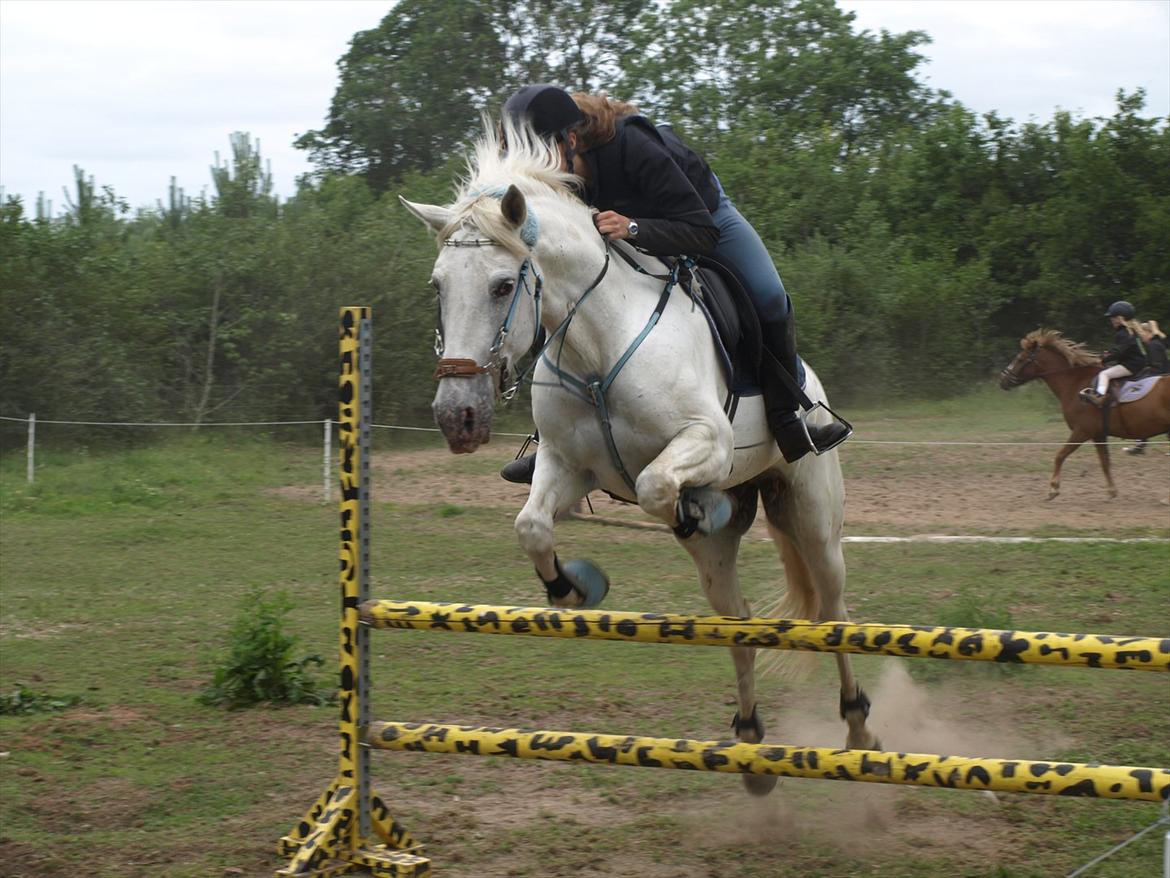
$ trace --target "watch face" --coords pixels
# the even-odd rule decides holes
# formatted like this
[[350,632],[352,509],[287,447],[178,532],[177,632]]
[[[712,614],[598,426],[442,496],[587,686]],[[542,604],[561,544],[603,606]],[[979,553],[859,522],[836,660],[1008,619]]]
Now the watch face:
[[630,237],[636,237],[639,231],[639,227],[637,221],[631,221],[628,226],[628,233]]

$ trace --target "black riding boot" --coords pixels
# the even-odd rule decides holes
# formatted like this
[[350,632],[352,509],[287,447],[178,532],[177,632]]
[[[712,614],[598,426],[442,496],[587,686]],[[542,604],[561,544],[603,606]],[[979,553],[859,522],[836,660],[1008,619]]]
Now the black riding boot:
[[533,480],[536,461],[536,452],[526,453],[532,444],[539,445],[539,436],[534,432],[528,436],[522,446],[517,458],[505,465],[500,471],[501,477],[506,481],[519,484],[531,484]]
[[764,355],[760,373],[767,422],[786,461],[792,463],[811,451],[821,453],[831,449],[846,439],[850,434],[849,428],[838,421],[823,426],[809,423],[798,415],[800,404],[796,394],[776,371],[775,359],[795,383],[797,379],[797,365],[794,322],[791,315],[788,320],[762,323],[763,345],[772,356]]
[[500,471],[501,477],[506,481],[519,484],[531,484],[534,476],[536,452],[520,457],[506,464]]

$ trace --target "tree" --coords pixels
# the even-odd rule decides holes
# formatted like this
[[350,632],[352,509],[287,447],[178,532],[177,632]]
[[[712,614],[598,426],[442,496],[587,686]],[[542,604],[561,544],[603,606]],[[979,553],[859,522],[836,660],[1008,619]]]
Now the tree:
[[374,29],[358,33],[340,64],[341,78],[324,128],[301,135],[295,145],[308,150],[319,170],[361,174],[377,193],[410,171],[431,172],[457,153],[480,129],[481,113],[498,113],[506,97],[523,83],[548,81],[572,89],[597,89],[612,84],[630,59],[636,43],[626,30],[646,9],[643,0],[404,0]]
[[340,85],[334,95],[325,127],[300,136],[295,145],[308,151],[319,169],[361,174],[375,191],[380,192],[407,170],[429,171],[442,164],[454,149],[470,137],[478,125],[479,114],[501,93],[506,78],[507,54],[494,24],[496,4],[481,0],[403,0],[373,29],[357,33],[339,63]]
[[717,4],[702,0],[673,0],[662,15],[645,14],[640,26],[639,62],[630,69],[622,85],[654,113],[684,127],[710,148],[718,148],[723,137],[736,131],[789,149],[826,128],[839,138],[842,157],[876,146],[885,137],[930,112],[934,94],[914,76],[923,57],[914,50],[930,39],[919,30],[895,35],[852,30],[853,14],[839,9],[833,0],[726,0]]

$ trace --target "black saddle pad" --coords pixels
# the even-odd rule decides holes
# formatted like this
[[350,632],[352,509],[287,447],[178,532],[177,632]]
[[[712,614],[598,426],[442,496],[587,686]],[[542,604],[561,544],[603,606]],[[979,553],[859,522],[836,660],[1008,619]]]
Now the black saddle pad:
[[695,273],[700,285],[699,298],[705,310],[721,355],[729,384],[738,396],[759,394],[758,375],[761,358],[762,337],[758,316],[746,291],[728,267],[709,257],[700,257]]

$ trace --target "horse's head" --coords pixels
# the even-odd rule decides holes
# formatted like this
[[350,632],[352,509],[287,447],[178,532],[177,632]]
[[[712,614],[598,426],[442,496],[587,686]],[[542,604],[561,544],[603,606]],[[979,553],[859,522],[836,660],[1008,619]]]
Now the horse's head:
[[530,257],[537,233],[535,218],[529,213],[524,195],[513,185],[503,191],[489,190],[474,196],[472,202],[450,207],[412,203],[401,198],[407,209],[437,233],[442,244],[430,278],[438,300],[439,316],[435,352],[441,357],[434,376],[440,381],[432,406],[434,418],[453,453],[470,453],[489,441],[495,405],[518,360],[533,346],[540,324],[540,279]]
[[1020,351],[1008,365],[1000,373],[999,385],[1001,389],[1008,390],[1021,385],[1037,377],[1040,371],[1036,361],[1042,344],[1039,339],[1030,334],[1020,340]]
[[1098,368],[1101,361],[1082,344],[1071,341],[1055,330],[1037,329],[1020,339],[1020,353],[1001,371],[999,383],[1001,388],[1007,390],[1035,379],[1083,368]]

